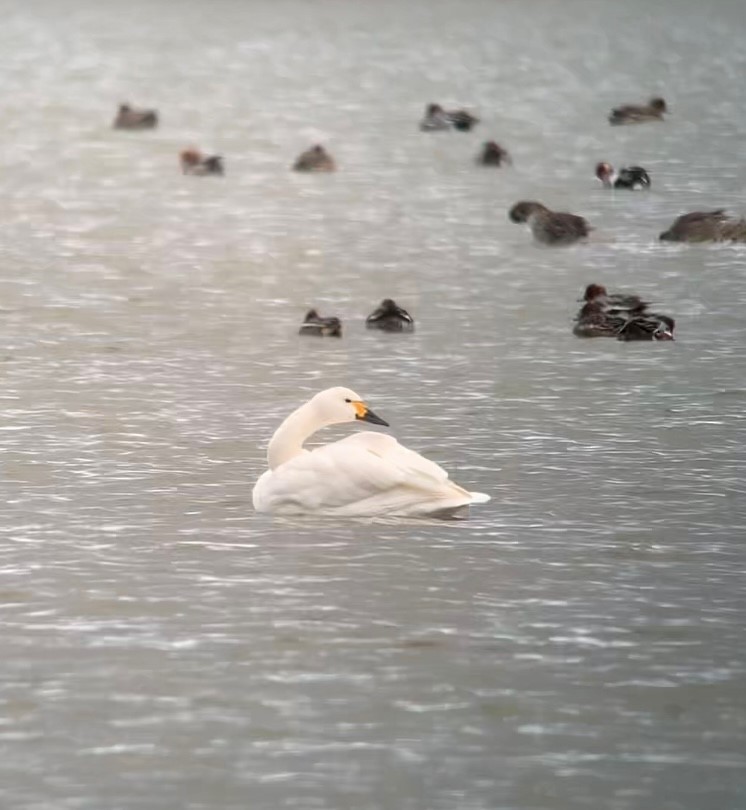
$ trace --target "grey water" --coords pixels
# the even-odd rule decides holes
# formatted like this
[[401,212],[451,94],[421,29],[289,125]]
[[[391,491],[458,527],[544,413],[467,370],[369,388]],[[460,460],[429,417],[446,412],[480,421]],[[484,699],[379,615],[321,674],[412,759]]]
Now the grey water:
[[[534,0],[221,0],[1,1],[0,6],[0,464],[0,807],[9,810],[379,810],[738,810],[746,806],[745,462],[746,350],[746,247],[660,245],[656,235],[683,211],[721,207],[746,214],[746,16],[741,2]],[[493,496],[462,522],[288,520],[253,513],[250,488],[265,468],[266,441],[286,413],[330,384],[351,386],[387,421],[398,440],[444,466],[458,483]],[[570,333],[578,296],[590,281],[639,293],[678,321],[675,343],[582,342]],[[557,250],[538,247],[506,212],[520,198],[585,215],[596,229],[589,244]],[[654,180],[650,193],[605,192],[592,176],[598,160],[645,166]],[[614,129],[605,119],[612,106],[663,94],[672,110],[665,123]],[[474,111],[482,121],[471,133],[420,133],[416,124],[431,101]],[[365,332],[364,317],[385,297],[393,297],[416,317],[417,332],[404,337]],[[225,156],[226,178],[183,177],[175,156],[190,144]],[[115,132],[109,125],[121,101],[159,108],[162,124],[153,132]],[[343,339],[301,340],[296,329],[309,306],[344,319]],[[334,176],[300,176],[288,170],[296,154],[323,142],[341,167]],[[497,139],[514,157],[512,169],[481,169],[473,158],[486,139]],[[319,434],[320,442],[345,436],[348,426]]]

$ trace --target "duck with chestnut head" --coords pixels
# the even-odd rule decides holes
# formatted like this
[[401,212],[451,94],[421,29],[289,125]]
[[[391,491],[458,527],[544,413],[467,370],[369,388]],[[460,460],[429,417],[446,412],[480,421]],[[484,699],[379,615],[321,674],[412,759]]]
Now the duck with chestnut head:
[[607,311],[618,313],[639,314],[647,308],[648,304],[637,295],[629,293],[615,293],[609,294],[605,286],[591,282],[586,288],[582,300],[586,304],[598,304]]
[[224,175],[224,169],[223,158],[217,155],[205,156],[197,148],[189,148],[181,151],[180,156],[180,163],[183,174],[197,176],[220,176]]
[[512,165],[512,160],[508,152],[504,148],[494,141],[486,141],[483,146],[477,157],[476,161],[478,165],[498,167],[505,165]]
[[670,316],[647,311],[648,304],[638,295],[630,293],[608,293],[603,285],[593,283],[587,286],[582,300],[583,305],[575,318],[573,333],[579,337],[614,337],[624,341],[649,340],[672,340],[675,322]]
[[651,187],[651,181],[648,172],[643,168],[639,166],[624,167],[617,172],[612,165],[606,162],[599,162],[596,167],[596,176],[602,183],[605,188],[625,189],[636,190],[647,189]]
[[509,219],[515,223],[527,223],[536,241],[547,245],[560,246],[569,245],[584,239],[588,236],[592,228],[583,217],[569,213],[552,211],[538,201],[522,201],[515,204],[509,211]]

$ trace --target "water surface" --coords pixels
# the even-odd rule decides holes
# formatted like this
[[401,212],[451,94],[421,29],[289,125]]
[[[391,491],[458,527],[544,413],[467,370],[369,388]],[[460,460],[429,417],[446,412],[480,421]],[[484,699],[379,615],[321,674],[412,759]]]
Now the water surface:
[[[744,605],[744,406],[746,402],[746,250],[740,246],[661,246],[656,235],[687,209],[723,207],[744,213],[744,11],[738,2],[631,2],[318,0],[92,3],[0,3],[2,267],[0,293],[2,440],[0,743],[0,805],[15,810],[273,810],[280,808],[354,810],[737,810],[746,804]],[[271,433],[288,412],[319,389],[342,383],[360,392],[406,444],[445,466],[459,483],[493,496],[464,523],[283,520],[254,514],[250,496]],[[577,296],[590,281],[636,291],[678,320],[675,344],[578,341],[570,331]],[[522,197],[585,215],[597,229],[592,243],[564,250],[540,249],[505,214]],[[429,101],[473,109],[483,121],[473,133],[421,134],[415,125]],[[648,194],[609,193],[593,180],[593,166],[599,160],[646,166],[654,181]],[[613,129],[605,120],[612,105],[664,94],[672,111],[665,124]],[[412,337],[368,334],[363,319],[386,296],[410,309],[418,326]],[[225,155],[228,174],[222,181],[181,176],[175,154],[190,143]],[[163,123],[156,132],[114,132],[109,126],[118,102],[158,107]],[[341,164],[336,176],[304,177],[287,170],[297,153],[320,140]],[[296,328],[309,305],[345,320],[343,340],[300,340]],[[489,137],[511,150],[513,169],[480,170],[472,158]]]

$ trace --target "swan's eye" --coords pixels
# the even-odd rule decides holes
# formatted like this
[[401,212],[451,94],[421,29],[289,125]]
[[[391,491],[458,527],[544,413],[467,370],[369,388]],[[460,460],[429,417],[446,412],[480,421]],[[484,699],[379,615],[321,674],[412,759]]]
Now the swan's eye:
[[346,397],[344,401],[347,403],[351,403],[351,399],[347,398]]

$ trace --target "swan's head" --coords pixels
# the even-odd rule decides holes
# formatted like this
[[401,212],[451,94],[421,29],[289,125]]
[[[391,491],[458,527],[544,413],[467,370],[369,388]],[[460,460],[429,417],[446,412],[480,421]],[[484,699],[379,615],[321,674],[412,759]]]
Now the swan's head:
[[357,420],[385,426],[389,426],[387,422],[376,415],[356,393],[346,387],[334,387],[323,391],[316,395],[311,401],[319,416],[326,424],[334,424],[348,422]]

